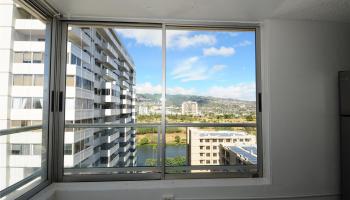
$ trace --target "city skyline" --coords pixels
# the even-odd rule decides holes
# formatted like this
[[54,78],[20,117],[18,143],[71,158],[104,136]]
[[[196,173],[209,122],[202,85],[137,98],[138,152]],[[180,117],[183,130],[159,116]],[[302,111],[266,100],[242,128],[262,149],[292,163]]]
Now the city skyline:
[[[176,94],[206,96],[212,96],[216,97],[255,101],[255,32],[225,32],[197,31],[167,30],[167,94]],[[149,94],[161,93],[161,30],[147,29],[116,29],[117,32],[125,46],[132,55],[139,75],[136,81],[136,85],[137,93],[151,93]]]

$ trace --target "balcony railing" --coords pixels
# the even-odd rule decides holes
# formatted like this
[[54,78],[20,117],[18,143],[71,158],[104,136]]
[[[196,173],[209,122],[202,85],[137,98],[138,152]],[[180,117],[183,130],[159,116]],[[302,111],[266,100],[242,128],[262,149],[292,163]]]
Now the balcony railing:
[[[19,188],[25,189],[26,186],[35,186],[41,182],[46,175],[45,166],[42,166],[43,161],[47,160],[47,158],[43,156],[45,154],[33,155],[23,155],[28,157],[24,160],[22,155],[11,155],[10,152],[11,152],[10,147],[5,146],[12,144],[11,140],[18,139],[25,138],[24,141],[33,139],[37,141],[42,138],[43,132],[37,130],[42,130],[43,126],[41,125],[37,125],[35,126],[29,126],[18,128],[13,128],[0,130],[0,145],[1,149],[9,149],[1,152],[0,159],[1,167],[7,168],[9,172],[10,172],[12,167],[17,168],[12,165],[17,164],[24,166],[28,169],[32,169],[32,172],[31,172],[25,176],[21,176],[16,169],[15,173],[8,173],[9,177],[5,176],[0,176],[1,182],[6,183],[6,178],[11,179],[11,184],[7,185],[1,185],[0,190],[0,199],[18,189]],[[6,159],[8,162],[8,166],[3,165]],[[44,144],[39,143],[42,145],[41,149],[45,149]],[[10,135],[12,139],[8,140],[10,137],[6,138]]]
[[[77,174],[84,176],[84,180],[89,180],[89,176],[92,174],[107,174],[112,176],[121,177],[123,174],[131,172],[134,174],[142,173],[143,175],[147,174],[150,176],[166,170],[167,172],[167,177],[195,178],[202,177],[223,177],[224,173],[226,177],[253,177],[257,172],[257,165],[251,165],[242,166],[232,165],[208,165],[204,164],[199,166],[195,165],[185,166],[164,166],[165,154],[156,154],[156,165],[152,167],[127,167],[130,166],[134,166],[135,162],[135,158],[139,159],[140,150],[136,143],[136,139],[127,132],[123,134],[122,131],[119,137],[124,139],[117,142],[115,141],[119,146],[118,153],[119,151],[119,158],[113,157],[113,160],[109,162],[106,166],[117,166],[117,168],[113,167],[113,169],[103,168],[107,170],[102,170],[98,168],[68,168],[64,169],[64,173],[67,177],[67,180],[78,180],[78,178],[71,177],[68,175]],[[109,124],[96,124],[66,124],[66,127],[91,128],[99,129],[114,128],[122,129],[126,128],[134,130],[136,129],[136,135],[138,128],[154,128],[158,129],[158,137],[162,134],[166,134],[161,132],[163,124],[136,124],[132,123],[128,124],[117,124],[113,123]],[[222,123],[218,124],[208,123],[169,123],[164,126],[167,128],[177,127],[190,128],[196,127],[200,128],[204,127],[227,128],[237,127],[242,128],[256,128],[256,123]],[[166,147],[166,141],[159,139],[156,146],[157,152],[164,152]],[[190,144],[191,142],[187,135],[187,140],[186,144]],[[112,155],[113,153],[109,151],[108,155]],[[126,135],[122,138],[122,134]],[[113,148],[117,148],[116,144]]]
[[102,61],[104,62],[105,66],[111,68],[112,70],[116,70],[118,69],[118,65],[117,64],[112,57],[104,55],[102,57]]
[[69,28],[68,26],[69,39],[75,43],[78,44],[82,44],[84,46],[90,46],[91,44],[91,38],[87,35],[79,28],[70,26]]
[[118,58],[118,54],[114,48],[110,43],[107,43],[106,48],[106,52],[111,56],[116,59]]
[[120,109],[105,109],[104,108],[105,116],[109,116],[118,115],[120,114]]
[[103,69],[103,76],[106,80],[110,81],[114,81],[118,80],[118,77],[112,70],[108,69]]

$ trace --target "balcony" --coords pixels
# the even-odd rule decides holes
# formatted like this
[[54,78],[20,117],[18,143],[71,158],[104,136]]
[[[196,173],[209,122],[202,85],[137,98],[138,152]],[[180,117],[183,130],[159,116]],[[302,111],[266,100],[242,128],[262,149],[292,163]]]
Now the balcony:
[[120,160],[121,161],[125,163],[128,159],[129,161],[130,154],[129,150],[128,152],[123,152],[119,154]]
[[87,53],[91,56],[93,55],[93,49],[89,46],[84,46],[82,49],[83,51]]
[[116,59],[118,59],[118,54],[114,48],[110,43],[107,43],[106,46],[106,52],[112,57]]
[[122,95],[129,97],[131,97],[131,93],[127,90],[122,90]]
[[67,45],[67,53],[72,53],[78,57],[84,62],[87,63],[91,63],[90,59],[91,59],[90,55],[82,50],[81,48],[74,44],[70,42],[68,42]]
[[125,109],[121,109],[121,113],[124,114],[128,114],[132,112],[131,109],[127,109],[129,108]]
[[120,109],[104,109],[104,112],[105,116],[109,116],[118,115],[120,114]]
[[130,148],[130,143],[128,142],[122,142],[121,144],[120,142],[119,148],[119,152],[128,152]]
[[75,43],[76,44],[80,44],[84,46],[90,46],[91,44],[91,38],[83,32],[80,28],[74,27],[68,27],[68,34],[69,40]]
[[104,102],[113,103],[118,103],[119,105],[120,101],[119,97],[114,96],[110,95],[104,95]]
[[[106,90],[107,89],[111,89],[112,91],[112,89],[120,93],[120,88],[117,83],[119,82],[106,82],[105,85]],[[117,96],[119,96],[118,94]]]
[[104,62],[102,60],[102,54],[101,54],[96,51],[95,51],[94,55],[95,59],[95,62],[100,63]]
[[117,81],[118,79],[118,77],[112,70],[108,69],[103,69],[102,72],[103,72],[102,75],[103,73],[103,78],[107,80],[108,81]]
[[122,99],[121,102],[122,105],[131,105],[131,100],[127,99]]
[[105,130],[105,131],[104,135],[99,138],[101,138],[101,142],[106,143],[110,143],[119,138],[120,136],[119,130],[117,129],[109,129]]
[[78,164],[80,163],[84,160],[88,158],[91,158],[93,154],[93,146],[91,146],[87,148],[75,154],[74,154],[73,158],[74,158],[73,163],[74,167],[77,163]]
[[120,119],[120,123],[125,124],[132,122],[131,121],[131,117],[127,117],[129,118],[122,118]]
[[130,71],[130,69],[127,63],[125,62],[121,62],[120,66],[120,70],[123,71]]
[[93,66],[93,71],[98,74],[101,74],[102,72],[102,68],[96,65]]
[[93,81],[93,74],[92,72],[85,69],[80,66],[79,66],[75,64],[67,64],[67,72],[66,70],[67,75],[79,75],[79,76],[88,80]]
[[119,148],[119,144],[117,142],[113,147],[107,150],[101,150],[101,156],[104,157],[110,157],[113,153],[117,152]]
[[45,42],[41,41],[14,41],[13,51],[14,49],[14,51],[25,52],[25,51],[30,52],[45,52]]
[[105,66],[111,68],[112,70],[116,70],[118,69],[118,65],[117,64],[113,59],[113,58],[109,56],[103,55],[102,58],[102,60]]
[[35,35],[35,33],[42,35],[45,32],[46,26],[44,23],[39,20],[35,19],[16,19],[15,22],[15,30],[25,34],[29,34],[30,33]]
[[119,142],[129,142],[130,138],[131,138],[131,134],[129,132],[125,132],[125,133],[120,135],[120,139]]
[[128,72],[122,71],[124,72],[119,73],[121,74],[121,78],[125,80],[129,80],[129,76]]
[[120,83],[120,87],[123,89],[128,89],[129,88],[129,84],[125,81],[121,81]]
[[109,166],[112,167],[116,166],[119,161],[119,157],[120,159],[119,154],[118,154],[110,161]]

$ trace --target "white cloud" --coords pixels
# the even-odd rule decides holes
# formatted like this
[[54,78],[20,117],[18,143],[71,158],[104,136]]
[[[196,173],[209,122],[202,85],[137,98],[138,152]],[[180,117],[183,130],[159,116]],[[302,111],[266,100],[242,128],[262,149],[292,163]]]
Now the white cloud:
[[207,92],[203,95],[209,96],[225,98],[230,98],[234,99],[245,100],[254,101],[255,99],[255,83],[239,83],[241,84],[237,84],[225,87],[220,86],[216,86],[209,88]]
[[214,65],[211,69],[212,72],[217,72],[222,71],[225,67],[226,69],[226,65]]
[[154,46],[161,46],[162,42],[161,35],[161,31],[157,30],[147,29],[118,29],[117,32],[118,33],[122,35],[124,37],[129,39],[133,39],[135,40],[137,44],[141,44],[147,46],[153,47]]
[[160,84],[156,85],[153,85],[149,82],[144,82],[146,83],[138,84],[136,86],[136,93],[140,93],[153,94],[157,94],[161,93],[162,89],[162,88]]
[[226,47],[222,46],[219,48],[212,47],[210,48],[204,48],[203,51],[203,55],[206,56],[230,56],[235,54],[235,49],[231,47]]
[[171,73],[173,77],[173,79],[178,79],[182,82],[194,81],[199,80],[204,80],[208,79],[214,75],[216,73],[223,70],[226,66],[224,65],[215,65],[209,68],[204,65],[200,62],[199,58],[195,56],[184,60],[177,65]]
[[204,34],[198,34],[196,35],[191,36],[187,35],[179,35],[178,37],[174,37],[171,39],[166,39],[170,41],[166,43],[168,47],[182,48],[186,48],[191,46],[206,45],[214,45],[216,42],[216,37],[212,35]]
[[186,95],[191,95],[195,94],[195,89],[191,88],[192,89],[187,89],[180,87],[176,87],[172,88],[167,88],[167,94],[171,94],[173,95],[177,94]]
[[245,41],[242,41],[239,43],[234,46],[236,47],[243,47],[247,46],[252,45],[252,42],[248,40],[243,40]]
[[228,34],[232,37],[235,37],[239,35],[239,33],[237,32],[231,32]]
[[[207,34],[202,34],[190,35],[191,32],[187,31],[171,30],[167,30],[167,48],[185,48],[193,46],[204,45],[214,45],[216,42],[216,36]],[[126,38],[135,40],[137,44],[141,44],[146,46],[155,47],[161,47],[162,43],[162,34],[160,30],[144,29],[118,29],[117,32]]]
[[[141,94],[161,94],[162,88],[160,84],[154,85],[153,85],[149,82],[144,82],[146,83],[138,84],[136,86],[136,93]],[[171,88],[167,88],[167,94],[171,94],[173,95],[177,94],[186,95],[190,95],[195,94],[195,89],[191,88],[192,89],[188,89],[180,87],[175,87]]]

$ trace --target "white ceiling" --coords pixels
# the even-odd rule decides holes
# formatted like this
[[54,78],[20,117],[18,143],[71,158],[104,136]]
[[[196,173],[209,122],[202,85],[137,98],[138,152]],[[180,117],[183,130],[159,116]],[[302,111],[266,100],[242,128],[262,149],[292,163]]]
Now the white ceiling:
[[66,17],[83,17],[89,19],[97,18],[104,19],[155,20],[159,19],[168,20],[189,20],[232,21],[259,22],[265,19],[277,18],[288,19],[299,19],[346,22],[350,22],[350,0],[46,0]]

